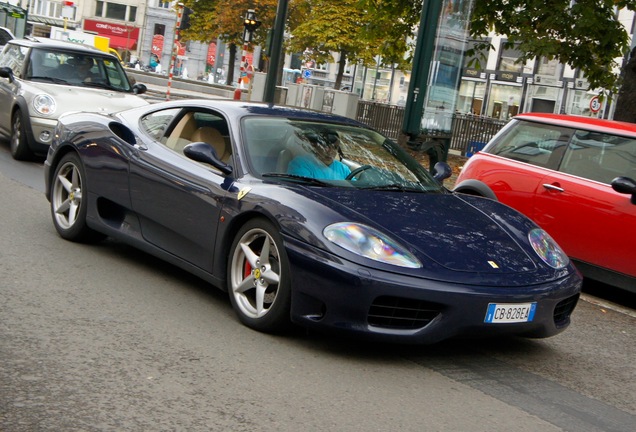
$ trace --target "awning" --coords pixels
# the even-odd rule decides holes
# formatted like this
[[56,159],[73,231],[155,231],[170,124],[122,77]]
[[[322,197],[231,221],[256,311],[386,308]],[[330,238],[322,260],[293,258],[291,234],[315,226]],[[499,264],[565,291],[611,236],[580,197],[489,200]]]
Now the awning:
[[[31,23],[43,24],[51,26],[64,27],[65,23],[63,19],[59,19],[41,16],[29,15],[28,18],[28,22]],[[75,28],[77,24],[73,21],[68,20],[65,25],[69,28]]]
[[100,34],[100,36],[108,37],[110,40],[109,46],[112,48],[117,48],[121,49],[130,50],[134,49],[138,41],[134,38],[129,38],[121,36],[117,36]]

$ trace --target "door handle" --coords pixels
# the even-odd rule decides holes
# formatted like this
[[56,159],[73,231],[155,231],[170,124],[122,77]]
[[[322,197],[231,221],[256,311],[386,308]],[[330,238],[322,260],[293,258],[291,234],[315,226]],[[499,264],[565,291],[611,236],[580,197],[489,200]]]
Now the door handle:
[[541,185],[546,189],[552,191],[560,192],[564,192],[566,190],[554,184],[546,184],[548,183]]

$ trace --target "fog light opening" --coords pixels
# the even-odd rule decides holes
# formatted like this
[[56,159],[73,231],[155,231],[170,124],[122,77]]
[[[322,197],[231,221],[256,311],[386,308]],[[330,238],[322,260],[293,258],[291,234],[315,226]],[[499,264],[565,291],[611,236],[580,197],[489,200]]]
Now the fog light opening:
[[40,134],[39,138],[41,142],[49,142],[51,139],[52,135],[50,131],[42,131]]

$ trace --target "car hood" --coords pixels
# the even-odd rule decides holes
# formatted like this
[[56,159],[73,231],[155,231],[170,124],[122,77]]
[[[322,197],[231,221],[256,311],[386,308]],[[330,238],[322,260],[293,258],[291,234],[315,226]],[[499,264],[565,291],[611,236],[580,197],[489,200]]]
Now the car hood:
[[130,108],[148,105],[148,102],[135,94],[96,88],[36,83],[31,82],[30,86],[53,97],[57,105],[56,114],[78,110],[105,113],[110,113]]
[[[512,209],[494,201],[445,193],[400,193],[332,188],[307,188],[303,193],[306,198],[320,207],[327,206],[336,213],[332,215],[334,222],[349,221],[367,224],[389,235],[416,255],[428,270],[447,270],[497,275],[512,273],[536,272],[539,266],[546,267],[528,243],[527,233],[536,226],[529,219]],[[550,275],[554,276],[554,270],[549,270]]]

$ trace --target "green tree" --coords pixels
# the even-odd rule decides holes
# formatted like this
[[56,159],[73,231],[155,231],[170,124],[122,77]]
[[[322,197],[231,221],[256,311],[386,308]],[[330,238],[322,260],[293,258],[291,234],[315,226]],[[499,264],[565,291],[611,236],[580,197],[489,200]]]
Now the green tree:
[[190,27],[180,33],[185,40],[193,40],[207,43],[215,40],[219,37],[228,45],[230,54],[228,60],[229,68],[227,78],[228,83],[233,81],[234,64],[238,47],[243,48],[243,33],[244,29],[243,20],[248,9],[254,9],[258,20],[262,22],[261,28],[255,32],[252,45],[264,45],[267,33],[267,29],[273,26],[278,0],[183,0],[184,6],[191,8],[194,12],[190,17]]
[[[290,21],[293,25],[288,47],[291,51],[303,53],[305,61],[313,60],[319,63],[326,63],[337,62],[339,66],[336,78],[335,88],[339,89],[341,84],[345,65],[348,58],[352,59],[359,55],[363,55],[367,45],[362,38],[365,12],[360,8],[358,0],[341,0],[337,2],[326,0],[303,0],[295,2],[294,18]],[[332,58],[334,52],[339,54],[337,58]]]
[[[629,46],[629,36],[624,26],[617,18],[617,9],[626,8],[636,11],[636,2],[629,0],[482,0],[474,2],[471,30],[472,36],[484,35],[491,31],[508,37],[507,45],[518,49],[522,54],[520,61],[543,57],[550,59],[557,59],[562,63],[581,70],[590,84],[591,88],[604,89],[606,92],[616,94],[622,81],[634,80],[635,71],[623,70],[623,80],[620,79],[621,64],[616,61],[625,57]],[[636,123],[636,114],[633,110],[636,94],[623,94],[619,97],[615,117]],[[631,117],[628,108],[632,108]]]
[[[636,10],[636,2],[632,0],[473,0],[474,9],[471,18],[470,34],[475,40],[492,32],[507,37],[507,47],[515,47],[521,54],[519,62],[542,57],[556,60],[582,71],[592,88],[603,89],[610,94],[615,94],[620,90],[614,118],[636,123],[636,58],[622,65],[616,59],[627,58],[629,37],[624,25],[617,20],[617,9]],[[401,14],[409,24],[416,25],[420,17],[413,19],[415,11],[421,11],[422,0],[368,0],[391,14]],[[483,51],[480,46],[477,51]]]

